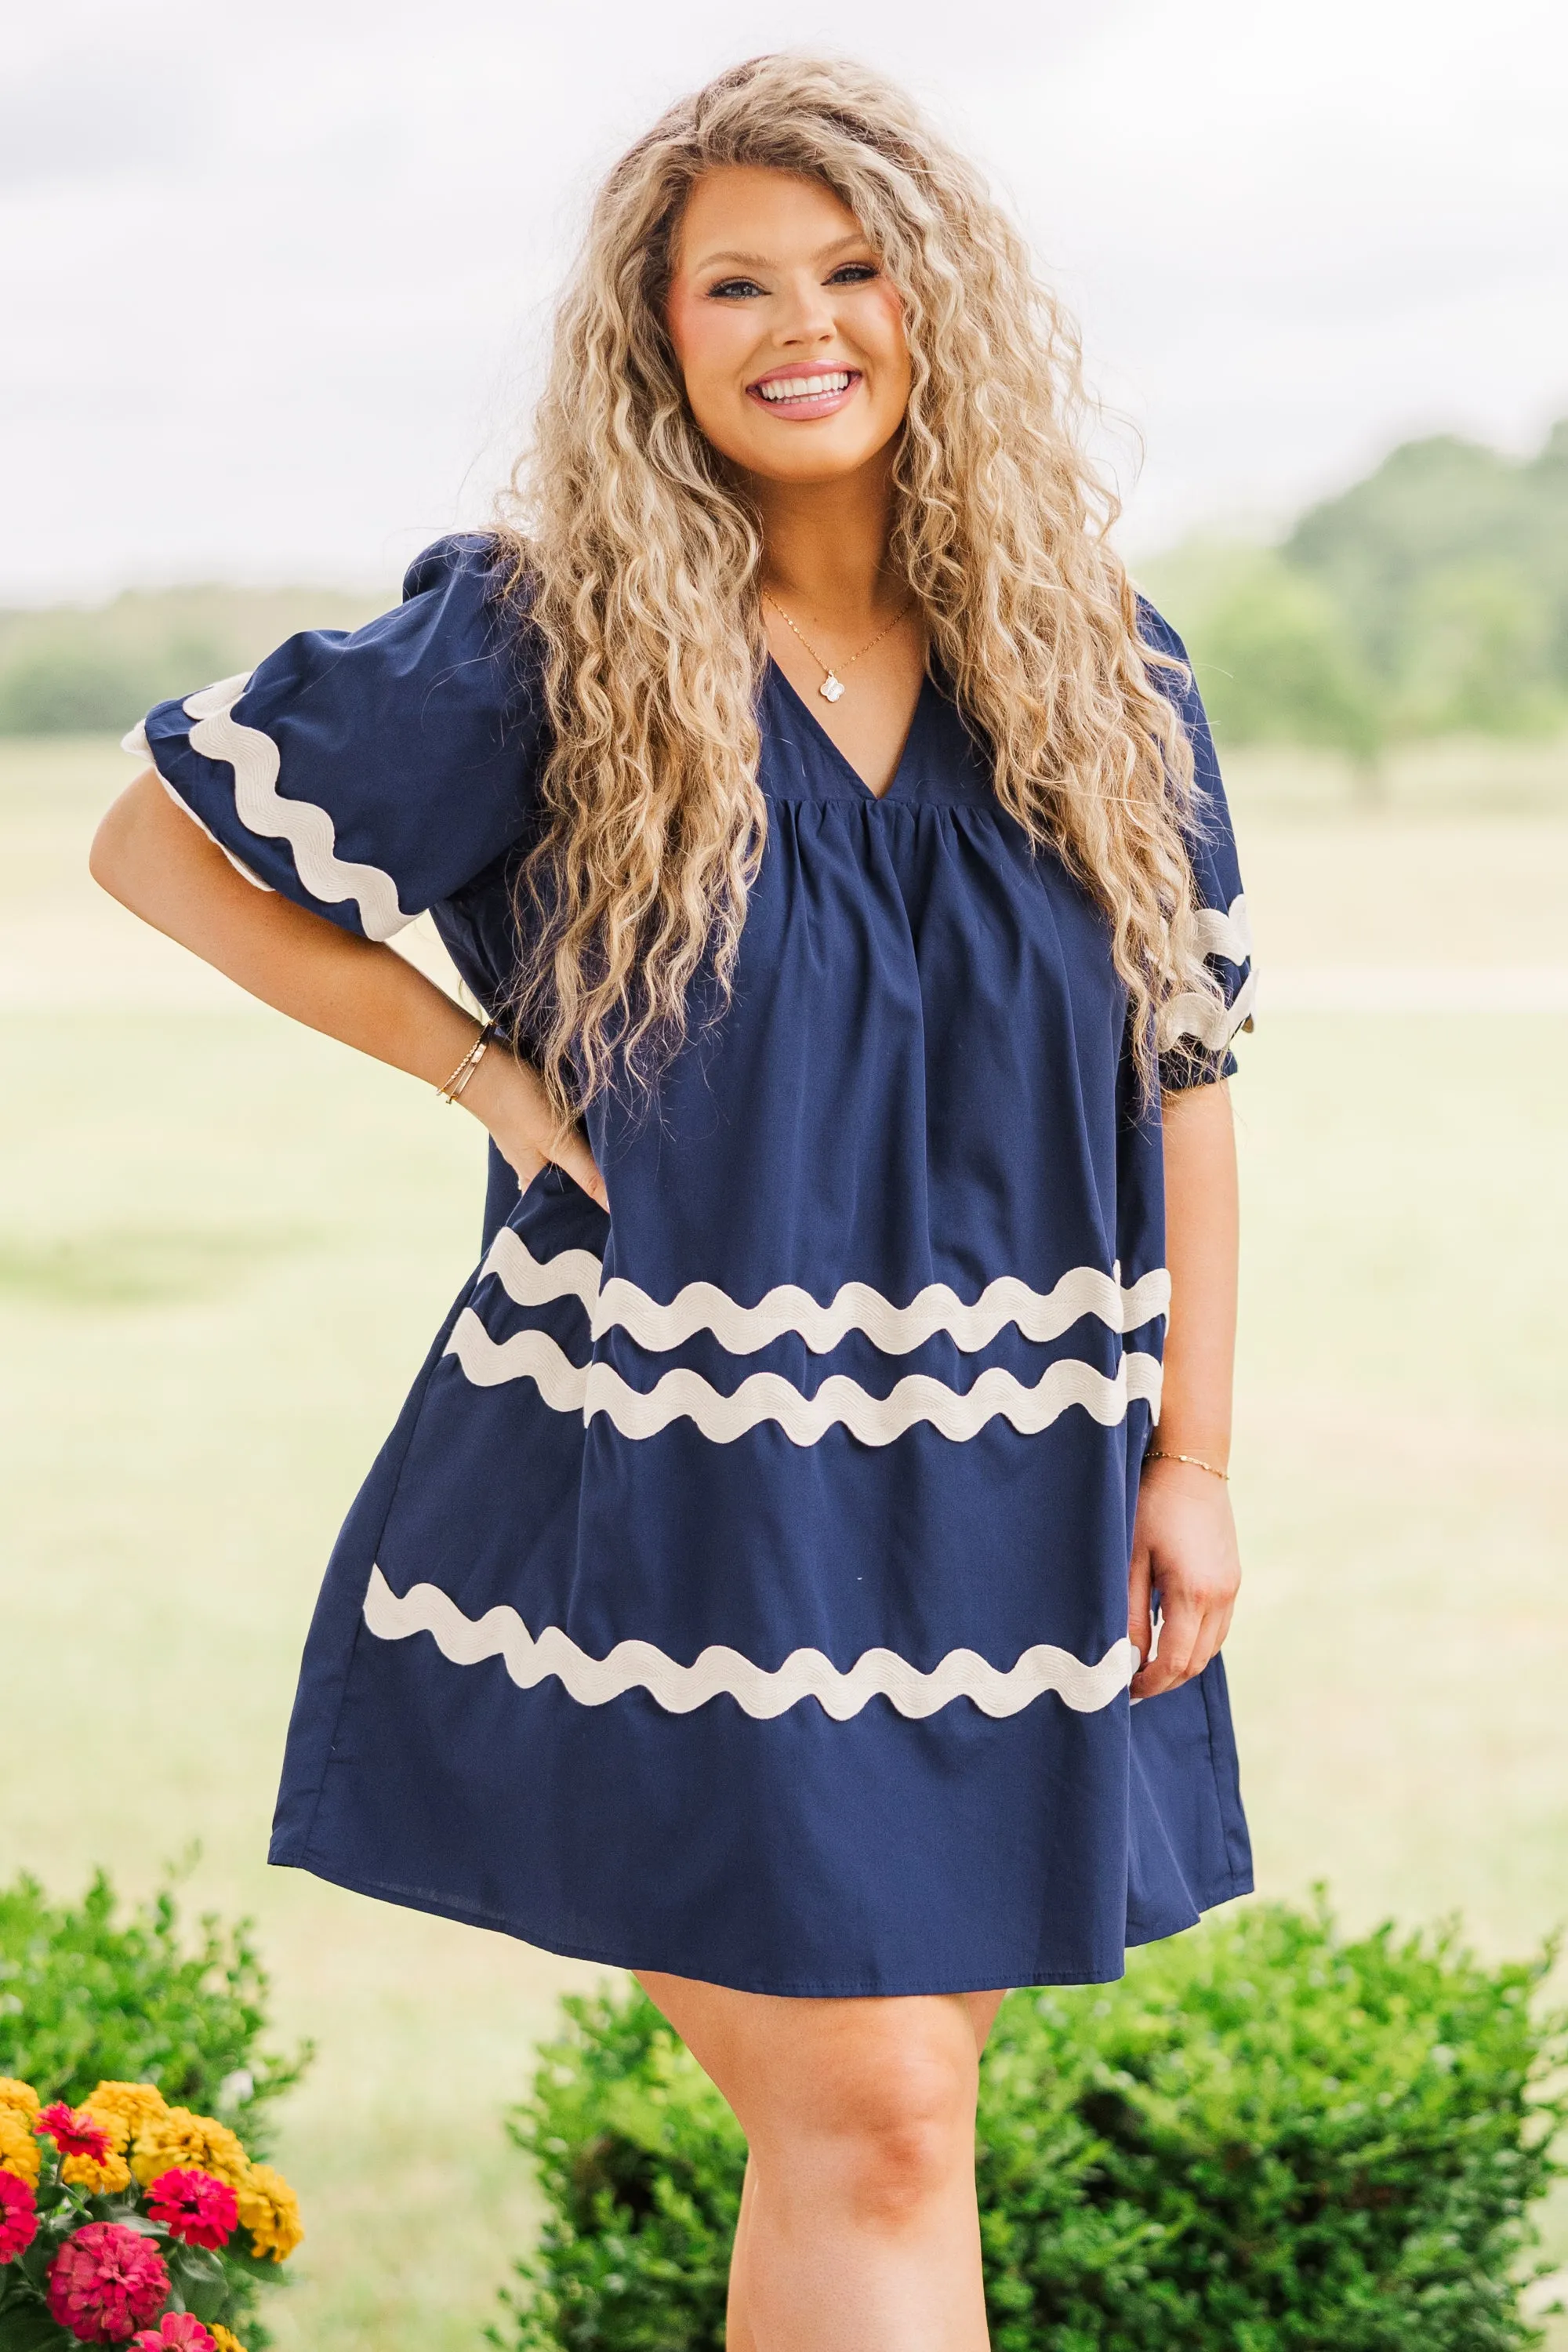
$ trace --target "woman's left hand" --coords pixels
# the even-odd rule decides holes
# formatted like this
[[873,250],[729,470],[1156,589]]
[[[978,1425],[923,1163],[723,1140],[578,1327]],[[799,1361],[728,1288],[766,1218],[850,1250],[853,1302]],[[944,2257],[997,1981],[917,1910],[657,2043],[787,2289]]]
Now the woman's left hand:
[[[1144,1465],[1136,1515],[1130,1573],[1128,1634],[1145,1662],[1130,1686],[1135,1700],[1159,1695],[1196,1676],[1217,1654],[1228,1632],[1242,1571],[1227,1485],[1204,1469],[1170,1459],[1152,1459]],[[1158,1655],[1151,1663],[1152,1595],[1160,1595],[1161,1624]]]

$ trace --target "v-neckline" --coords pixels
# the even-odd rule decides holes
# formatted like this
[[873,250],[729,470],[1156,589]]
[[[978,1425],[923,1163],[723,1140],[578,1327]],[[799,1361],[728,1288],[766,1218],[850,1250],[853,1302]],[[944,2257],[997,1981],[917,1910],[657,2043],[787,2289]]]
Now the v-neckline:
[[903,741],[888,784],[882,793],[874,791],[833,738],[770,651],[767,656],[770,671],[834,761],[868,802],[879,803],[893,798],[903,782],[917,729],[932,681],[929,667],[925,669]]

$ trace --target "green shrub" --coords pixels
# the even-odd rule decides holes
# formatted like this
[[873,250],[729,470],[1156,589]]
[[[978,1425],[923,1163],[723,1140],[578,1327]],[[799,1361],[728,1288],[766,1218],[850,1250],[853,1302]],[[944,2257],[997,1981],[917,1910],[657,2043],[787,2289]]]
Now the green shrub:
[[[1531,2008],[1547,1961],[1485,1967],[1447,1935],[1342,1938],[1327,1914],[1258,1905],[1138,1955],[1120,1986],[1016,1993],[1004,2005],[983,2070],[978,2163],[988,2299],[996,2352],[1500,2352],[1540,2341],[1518,2301],[1534,2237],[1529,2210],[1552,2178],[1551,2137],[1568,2116],[1568,2094],[1543,2086],[1568,2052],[1568,2021]],[[706,2352],[723,2344],[724,2265],[739,2200],[744,2146],[729,2112],[647,2001],[632,1995],[566,2001],[570,2030],[542,2053],[531,2095],[510,2119],[513,2137],[534,2160],[548,2210],[540,2246],[493,2341],[522,2352]]]
[[266,2107],[300,2077],[311,2054],[307,2045],[288,2057],[258,2047],[266,2030],[268,1983],[245,1921],[225,1929],[214,1915],[204,1916],[188,1949],[183,1940],[172,1886],[121,1917],[107,1875],[100,1871],[77,1906],[51,1905],[39,1883],[26,1874],[0,1892],[0,2074],[31,2083],[42,2098],[80,2103],[100,2079],[154,2083],[169,2102],[222,2116],[255,2148],[264,2144]]

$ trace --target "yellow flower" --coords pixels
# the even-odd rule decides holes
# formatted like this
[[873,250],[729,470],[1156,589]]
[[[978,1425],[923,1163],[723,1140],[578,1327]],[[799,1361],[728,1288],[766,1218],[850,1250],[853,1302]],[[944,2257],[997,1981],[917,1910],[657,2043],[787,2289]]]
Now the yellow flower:
[[271,2168],[263,2164],[251,2167],[247,2179],[237,2190],[238,2220],[252,2234],[252,2255],[258,2260],[268,2255],[276,2263],[286,2260],[302,2241],[303,2231],[297,2197],[288,2182]]
[[189,2168],[206,2171],[237,2189],[246,2180],[249,2171],[248,2160],[237,2136],[223,2124],[176,2106],[137,2122],[131,2162],[135,2177],[144,2187],[164,2171],[176,2168]]
[[41,2150],[26,2119],[25,2110],[7,2105],[0,2107],[0,2168],[30,2183],[37,2181],[40,2171]]
[[233,2334],[220,2324],[208,2322],[208,2328],[218,2352],[246,2352],[246,2348]]
[[9,2109],[29,2119],[35,2117],[40,2110],[40,2100],[35,2089],[29,2084],[15,2078],[0,2077],[0,2110]]
[[[81,2188],[94,2195],[119,2195],[130,2187],[132,2175],[123,2155],[111,2151],[101,2163],[84,2154],[67,2156],[61,2162],[60,2178],[66,2184]],[[108,2128],[107,2118],[94,2117]]]
[[169,2110],[160,2090],[149,2084],[130,2084],[107,2080],[100,2082],[84,2104],[107,2128],[110,2117],[117,2118],[121,2133],[115,2140],[116,2148],[124,2149],[132,2132],[139,2128],[144,2121],[166,2116]]
[[130,2141],[132,2126],[131,2122],[121,2109],[112,2105],[100,2107],[89,2101],[81,2111],[89,2121],[100,2127],[108,2137],[111,2149],[118,2155],[122,2155]]

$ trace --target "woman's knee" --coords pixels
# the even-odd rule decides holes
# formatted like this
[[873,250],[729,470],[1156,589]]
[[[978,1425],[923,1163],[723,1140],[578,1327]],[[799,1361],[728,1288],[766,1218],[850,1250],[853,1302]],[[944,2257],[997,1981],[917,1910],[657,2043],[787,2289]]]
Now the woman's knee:
[[973,2172],[976,2071],[973,2033],[965,2018],[889,2018],[884,2013],[860,2030],[837,2035],[816,2053],[819,2063],[802,2069],[759,2120],[752,2142],[765,2174],[770,2154],[796,2175],[814,2179],[864,2225],[897,2228]]

